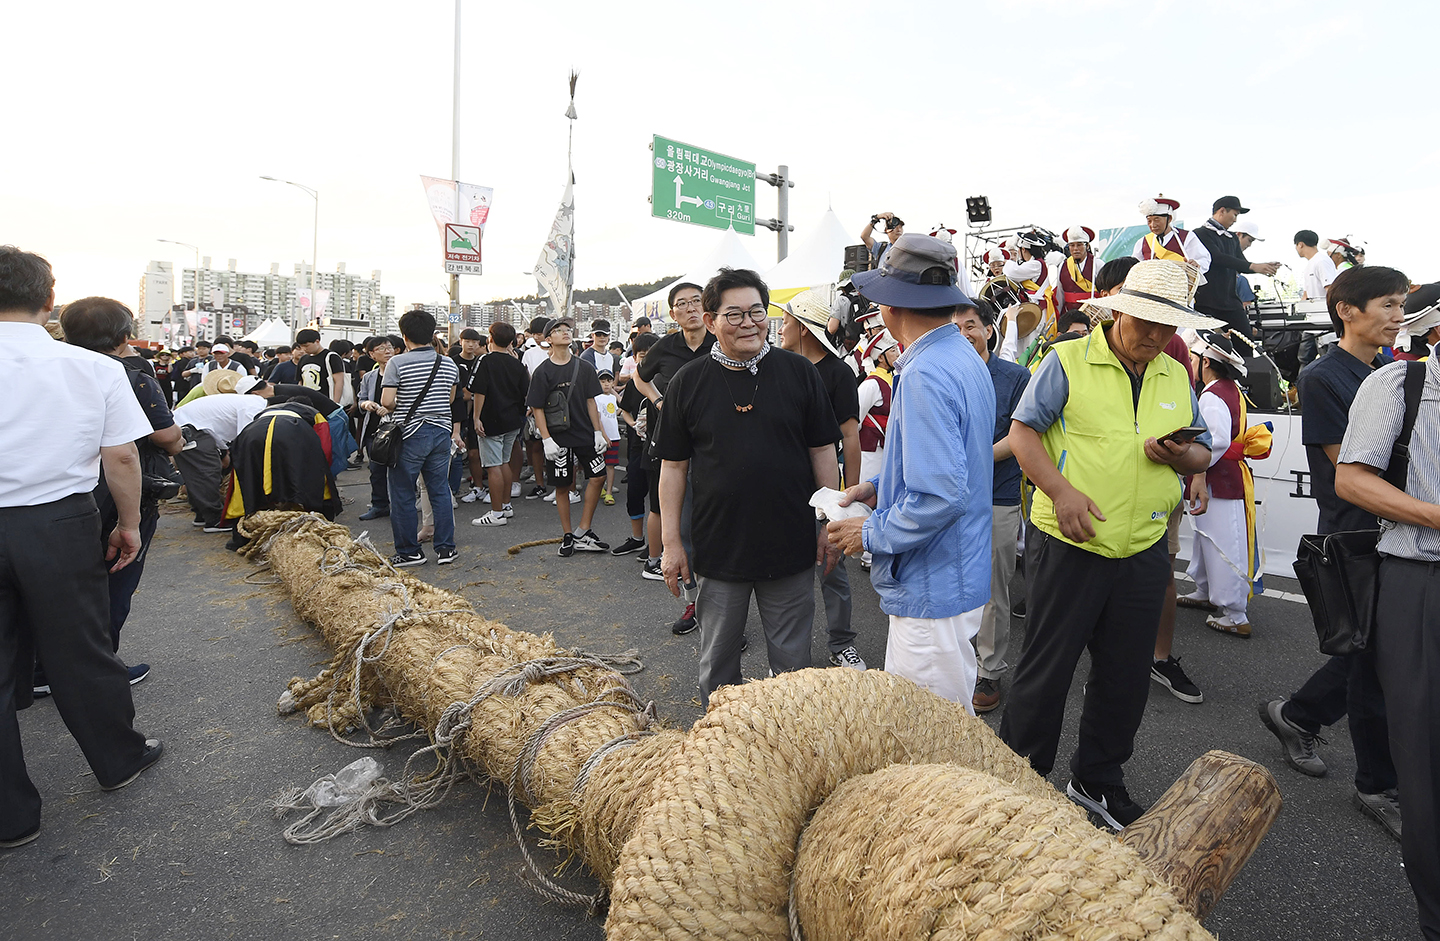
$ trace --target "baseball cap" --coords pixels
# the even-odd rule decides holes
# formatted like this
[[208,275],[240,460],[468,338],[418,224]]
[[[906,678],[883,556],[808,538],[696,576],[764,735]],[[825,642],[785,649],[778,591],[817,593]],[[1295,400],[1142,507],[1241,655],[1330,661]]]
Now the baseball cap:
[[544,336],[549,337],[551,333],[561,325],[570,327],[573,333],[574,325],[573,321],[567,318],[550,319],[544,326]]
[[613,371],[604,368],[597,373],[597,379],[603,379],[607,378],[614,379]]
[[610,324],[607,320],[599,319],[592,322],[591,329],[592,334],[602,334],[609,337],[611,328]]
[[230,347],[223,343],[218,343],[212,346],[212,353],[230,353],[231,351]]
[[266,380],[262,379],[257,376],[244,376],[236,384],[235,391],[240,394],[245,394],[257,389],[264,388],[267,384]]
[[1247,234],[1258,242],[1263,240],[1259,234],[1259,229],[1257,224],[1251,220],[1239,220],[1232,226],[1231,231],[1237,234]]
[[869,301],[887,306],[921,310],[974,303],[956,286],[957,254],[954,245],[928,235],[904,234],[883,254],[879,268],[857,273],[851,278],[855,286]]
[[1250,212],[1248,208],[1243,207],[1238,197],[1234,196],[1223,196],[1213,202],[1212,209],[1212,213],[1222,208],[1232,209],[1242,214]]

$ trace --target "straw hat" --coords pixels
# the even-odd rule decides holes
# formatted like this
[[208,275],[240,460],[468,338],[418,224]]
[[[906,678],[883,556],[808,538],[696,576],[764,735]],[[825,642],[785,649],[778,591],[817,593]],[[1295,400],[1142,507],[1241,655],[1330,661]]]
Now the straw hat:
[[830,307],[821,291],[811,288],[800,293],[784,306],[785,311],[803,324],[828,352],[838,356],[844,356],[831,342],[826,333],[826,329],[831,314]]
[[235,392],[238,384],[242,377],[240,373],[229,369],[213,369],[204,375],[202,381],[202,387],[206,395]]
[[1073,226],[1064,231],[1064,239],[1067,244],[1082,242],[1088,244],[1093,241],[1096,236],[1095,230],[1085,226]]
[[1173,217],[1180,205],[1177,200],[1166,197],[1161,194],[1154,198],[1142,200],[1138,207],[1144,216],[1156,215],[1164,215]]
[[1111,311],[1118,311],[1149,322],[1174,326],[1178,328],[1213,329],[1223,326],[1222,321],[1199,314],[1188,305],[1192,292],[1186,267],[1167,260],[1140,261],[1131,269],[1119,294],[1090,299],[1086,306]]
[[[1022,338],[1031,335],[1039,324],[1042,317],[1042,311],[1038,304],[1028,301],[1018,304],[1018,312],[1015,319],[1017,324],[1018,336]],[[997,336],[1003,338],[1006,334],[1009,317],[1002,316],[997,325]]]

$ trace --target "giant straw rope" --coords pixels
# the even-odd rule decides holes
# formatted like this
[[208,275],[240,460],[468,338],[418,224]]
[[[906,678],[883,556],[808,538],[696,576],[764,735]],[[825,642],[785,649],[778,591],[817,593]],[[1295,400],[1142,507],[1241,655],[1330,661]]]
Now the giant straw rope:
[[[610,660],[558,647],[552,637],[519,632],[475,613],[467,601],[391,568],[374,548],[353,540],[347,528],[308,513],[260,512],[242,522],[248,556],[267,558],[299,616],[316,625],[336,654],[314,680],[293,679],[280,703],[353,745],[385,744],[392,724],[371,728],[372,711],[387,706],[430,738],[385,799],[402,806],[392,817],[367,810],[365,822],[385,824],[440,799],[459,774],[474,770],[506,786],[555,844],[575,852],[608,889],[607,939],[854,939],[1190,939],[1210,937],[1135,853],[1100,831],[976,718],[913,684],[880,671],[808,670],[717,691],[705,716],[687,732],[658,729],[648,707]],[[550,886],[531,864],[554,897],[597,906],[600,900]],[[315,829],[294,842],[329,835]]]

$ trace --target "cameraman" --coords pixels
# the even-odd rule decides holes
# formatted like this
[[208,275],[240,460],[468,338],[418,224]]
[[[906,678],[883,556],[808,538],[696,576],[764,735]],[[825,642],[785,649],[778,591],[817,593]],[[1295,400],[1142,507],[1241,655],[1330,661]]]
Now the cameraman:
[[[886,250],[904,234],[904,222],[892,212],[882,212],[872,216],[869,222],[859,235],[871,255],[871,270],[878,268]],[[888,242],[879,242],[873,238],[874,227],[884,221]]]

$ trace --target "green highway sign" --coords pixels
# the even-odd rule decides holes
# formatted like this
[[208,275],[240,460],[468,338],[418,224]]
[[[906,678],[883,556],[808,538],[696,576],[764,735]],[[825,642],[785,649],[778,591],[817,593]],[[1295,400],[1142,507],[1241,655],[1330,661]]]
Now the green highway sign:
[[655,135],[652,144],[652,216],[720,229],[732,227],[740,234],[754,235],[754,198],[755,168],[754,164]]

